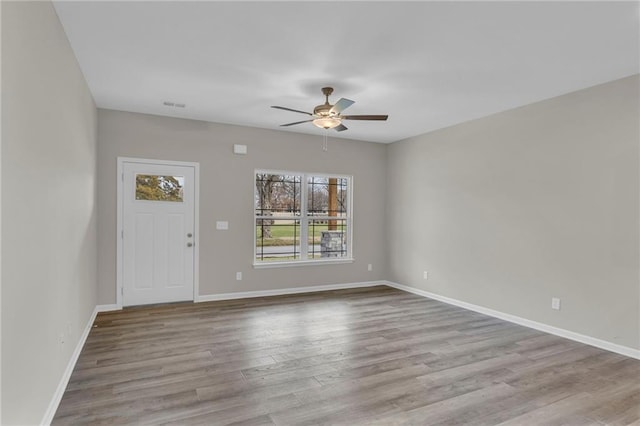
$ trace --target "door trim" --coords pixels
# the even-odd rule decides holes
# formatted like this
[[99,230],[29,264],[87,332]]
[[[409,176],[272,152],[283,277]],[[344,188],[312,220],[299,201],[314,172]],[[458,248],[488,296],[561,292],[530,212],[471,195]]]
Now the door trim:
[[160,160],[125,157],[117,157],[117,213],[116,236],[117,243],[116,264],[116,305],[118,309],[123,309],[123,249],[124,207],[124,181],[124,163],[148,164],[193,167],[194,169],[194,238],[195,243],[194,248],[194,269],[193,273],[194,281],[194,301],[198,299],[199,295],[199,248],[200,244],[199,231],[199,163],[195,162],[191,162]]

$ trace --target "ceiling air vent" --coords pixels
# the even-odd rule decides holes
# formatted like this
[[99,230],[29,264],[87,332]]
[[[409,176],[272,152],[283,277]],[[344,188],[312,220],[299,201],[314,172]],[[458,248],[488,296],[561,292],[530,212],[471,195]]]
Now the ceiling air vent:
[[169,107],[181,108],[185,108],[186,105],[183,103],[178,103],[166,101],[165,102],[164,100],[163,105]]

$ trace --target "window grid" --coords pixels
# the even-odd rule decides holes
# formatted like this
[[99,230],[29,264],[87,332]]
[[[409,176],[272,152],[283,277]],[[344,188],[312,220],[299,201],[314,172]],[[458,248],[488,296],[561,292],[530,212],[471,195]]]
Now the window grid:
[[[292,251],[279,250],[275,253],[296,259],[300,259],[301,251],[300,236],[299,238],[300,233],[298,228],[300,228],[300,220],[295,220],[293,224],[293,244],[286,247],[292,247]],[[263,261],[265,260],[265,254],[267,255],[270,253],[265,253],[264,248],[265,248],[264,241],[264,219],[256,219],[256,222],[260,222],[260,225],[256,224],[256,228],[261,228],[260,238],[261,244],[256,247],[256,259]],[[291,226],[284,224],[273,224],[268,225],[272,227]]]
[[[265,207],[259,196],[256,192],[255,224],[254,261],[274,263],[285,261],[301,261],[310,260],[321,261],[321,257],[331,259],[351,259],[351,217],[350,212],[351,186],[351,178],[347,176],[267,171],[255,171],[257,193],[259,184],[265,183],[264,175],[270,174],[282,177],[279,182],[293,185],[293,208],[284,209],[282,205]],[[286,224],[276,225],[277,220],[293,222],[293,243],[290,251],[276,251],[272,249],[266,249],[264,226],[285,228]],[[321,186],[334,188],[339,198],[335,208],[318,209],[316,189]],[[324,230],[337,232],[341,242],[337,248],[330,246],[323,246],[322,236]],[[267,252],[276,253],[285,259],[269,257]],[[338,245],[336,235],[332,245]],[[275,220],[273,213],[279,213]]]

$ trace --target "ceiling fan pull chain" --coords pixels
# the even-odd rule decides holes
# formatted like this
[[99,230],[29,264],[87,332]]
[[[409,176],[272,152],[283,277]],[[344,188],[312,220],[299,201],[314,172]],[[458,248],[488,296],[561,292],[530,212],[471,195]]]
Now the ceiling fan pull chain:
[[327,152],[328,150],[328,141],[327,143],[328,135],[328,129],[325,129],[324,136],[323,144],[323,148],[322,148],[324,152]]

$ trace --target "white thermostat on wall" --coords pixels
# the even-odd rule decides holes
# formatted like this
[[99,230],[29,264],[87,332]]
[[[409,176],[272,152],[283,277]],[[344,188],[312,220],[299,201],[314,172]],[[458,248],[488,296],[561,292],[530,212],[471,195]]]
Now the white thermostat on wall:
[[242,155],[247,154],[247,145],[236,144],[235,143],[233,147],[234,149],[234,154],[238,154]]
[[219,230],[226,230],[230,229],[227,227],[229,226],[228,221],[216,221],[216,229]]

